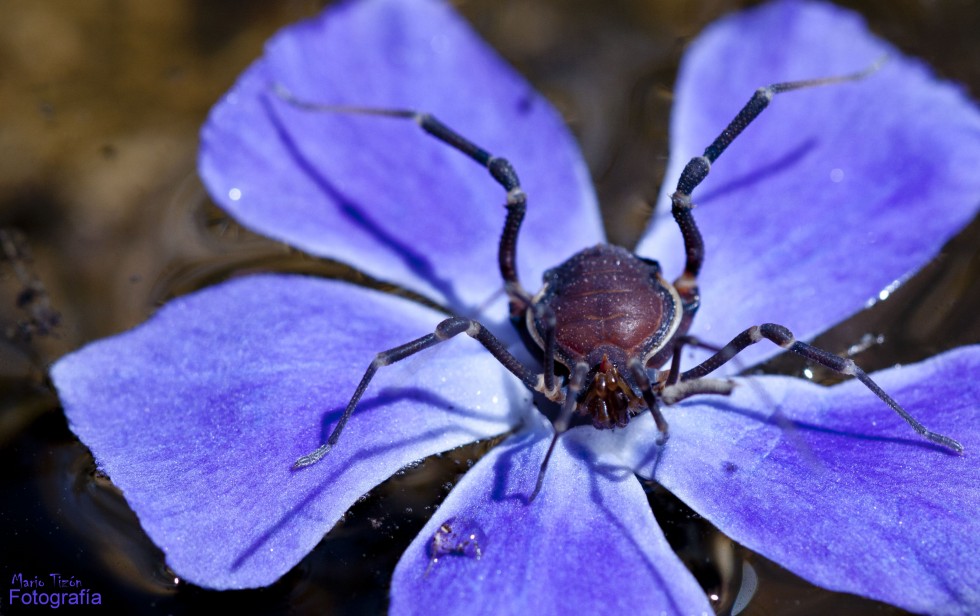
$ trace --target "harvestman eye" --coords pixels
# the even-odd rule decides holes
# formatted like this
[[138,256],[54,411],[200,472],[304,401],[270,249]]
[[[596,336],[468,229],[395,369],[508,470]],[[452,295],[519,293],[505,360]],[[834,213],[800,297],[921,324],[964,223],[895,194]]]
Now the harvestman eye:
[[[671,283],[662,278],[660,264],[613,245],[598,245],[583,250],[545,273],[542,289],[532,297],[518,279],[516,264],[517,240],[528,202],[512,164],[487,152],[429,114],[413,110],[319,105],[298,100],[278,85],[276,94],[292,105],[313,111],[381,116],[415,121],[424,131],[482,165],[506,192],[506,217],[497,257],[514,324],[529,342],[530,350],[544,359],[541,374],[519,362],[489,330],[476,320],[458,316],[445,319],[429,334],[377,354],[366,371],[326,443],[295,462],[294,469],[311,465],[326,455],[335,444],[377,370],[463,333],[478,341],[528,388],[562,405],[553,423],[555,432],[541,466],[531,500],[539,493],[553,449],[576,415],[586,418],[598,429],[624,428],[635,415],[650,411],[659,432],[657,446],[665,444],[669,427],[659,408],[698,394],[730,395],[732,382],[707,377],[749,346],[765,339],[841,374],[855,377],[906,421],[922,437],[958,453],[964,450],[958,441],[925,428],[852,361],[797,340],[787,327],[770,323],[750,326],[722,347],[706,346],[687,334],[700,302],[698,278],[706,250],[692,213],[692,193],[707,176],[714,161],[769,104],[777,93],[862,79],[877,71],[881,61],[860,72],[836,77],[774,84],[757,90],[719,136],[684,168],[671,199],[673,216],[683,236],[686,260],[683,273]],[[686,371],[681,369],[681,350],[688,344],[714,349],[713,356]]]

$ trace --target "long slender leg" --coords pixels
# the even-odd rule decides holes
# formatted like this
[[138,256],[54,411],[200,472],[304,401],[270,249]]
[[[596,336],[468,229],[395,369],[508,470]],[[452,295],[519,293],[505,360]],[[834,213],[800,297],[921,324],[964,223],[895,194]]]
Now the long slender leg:
[[[688,335],[677,338],[670,371],[659,399],[666,405],[671,405],[694,395],[705,394],[730,395],[735,385],[733,381],[726,379],[697,378],[685,381],[680,381],[682,373],[680,369],[681,353],[684,346],[691,346],[717,353],[724,347],[706,343],[693,336]],[[781,429],[795,441],[798,448],[816,464],[817,460],[809,444],[797,435],[795,425],[781,413],[780,407],[765,388],[756,379],[748,378],[747,383],[754,391],[756,396],[765,401],[773,409],[772,416]],[[739,372],[744,368],[737,355],[731,360],[738,366]]]
[[297,99],[278,83],[274,88],[277,95],[292,105],[306,110],[348,114],[371,115],[412,120],[427,133],[457,150],[487,169],[491,175],[507,192],[507,213],[498,253],[498,263],[510,301],[512,314],[520,314],[531,304],[531,298],[519,281],[516,266],[516,247],[519,231],[525,215],[527,199],[515,170],[507,159],[496,157],[467,139],[428,113],[407,109],[390,109],[316,104]]
[[660,393],[659,399],[666,405],[671,405],[693,396],[707,394],[729,396],[734,389],[735,383],[729,379],[701,378],[678,383],[665,387]]
[[[732,380],[700,378],[684,381],[680,380],[682,373],[680,369],[681,353],[684,346],[692,346],[717,353],[724,347],[706,343],[693,336],[687,335],[678,338],[675,345],[671,370],[665,382],[665,387],[660,393],[660,400],[668,406],[692,396],[705,393],[712,394],[729,395],[734,388]],[[796,434],[795,426],[782,412],[767,390],[752,378],[748,378],[747,383],[761,400],[765,400],[773,410],[772,416],[783,431],[796,441],[797,447],[816,463],[816,459],[810,446]],[[743,367],[737,355],[732,360],[741,372]]]
[[555,368],[556,340],[555,330],[557,322],[553,309],[545,303],[540,303],[533,306],[536,320],[543,324],[544,341],[543,358],[543,384],[546,395],[551,399],[555,399],[558,393],[556,389]]
[[653,417],[659,432],[657,444],[662,445],[666,442],[669,436],[668,431],[669,427],[659,408],[659,403],[652,387],[651,381],[643,364],[639,359],[635,358],[629,364],[629,368],[635,380],[639,386],[645,402]]
[[681,373],[680,366],[683,349],[688,346],[695,347],[717,353],[722,348],[715,345],[708,344],[693,336],[685,335],[675,339],[672,357],[671,366],[665,382],[668,387],[674,385],[679,381]]
[[575,409],[579,395],[583,387],[589,368],[588,363],[580,362],[575,365],[568,383],[566,394],[559,416],[553,425],[555,432],[540,468],[535,487],[530,497],[529,502],[535,499],[542,487],[546,470],[554,449],[559,438],[569,427],[572,415]]
[[846,359],[808,344],[796,340],[791,331],[780,325],[768,323],[749,328],[738,335],[727,345],[714,355],[696,367],[683,373],[681,377],[681,382],[698,379],[710,373],[726,363],[747,347],[762,340],[767,339],[788,350],[844,375],[854,376],[905,420],[919,434],[929,440],[960,453],[964,447],[957,441],[951,438],[928,430],[893,399],[850,359]]
[[399,361],[462,333],[478,340],[498,361],[519,378],[530,390],[535,390],[540,376],[530,370],[508,352],[502,343],[479,322],[463,317],[451,317],[439,323],[434,332],[403,345],[378,353],[364,374],[353,395],[327,441],[316,450],[297,459],[292,467],[299,468],[311,465],[323,458],[337,442],[345,426],[373,377],[379,368]]
[[702,394],[729,395],[733,389],[734,385],[731,381],[720,379],[698,379],[685,383],[671,383],[669,377],[667,381],[668,385],[658,393],[654,391],[653,385],[645,367],[641,361],[634,359],[629,366],[657,426],[659,434],[656,445],[660,446],[664,445],[669,437],[669,426],[660,409],[660,402],[670,405],[692,396]]
[[859,73],[820,79],[780,83],[758,89],[748,102],[715,140],[705,150],[702,156],[691,159],[682,172],[675,191],[671,196],[672,214],[680,229],[685,243],[686,261],[684,273],[673,283],[685,303],[692,298],[696,300],[698,292],[696,280],[703,262],[704,252],[703,240],[691,213],[694,206],[691,200],[692,191],[708,176],[711,165],[749,124],[768,106],[774,95],[788,91],[861,79],[873,73],[880,67],[882,59]]

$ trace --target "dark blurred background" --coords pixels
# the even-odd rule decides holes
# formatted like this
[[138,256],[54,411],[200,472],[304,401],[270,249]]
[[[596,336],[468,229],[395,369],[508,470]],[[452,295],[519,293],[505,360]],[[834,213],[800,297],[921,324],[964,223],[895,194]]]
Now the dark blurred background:
[[[385,609],[387,585],[398,556],[451,486],[487,445],[477,445],[432,459],[390,480],[357,505],[312,555],[276,585],[259,591],[216,593],[176,581],[115,488],[96,472],[87,450],[73,439],[45,376],[48,365],[64,353],[142,322],[165,300],[245,269],[273,269],[350,276],[342,266],[316,261],[240,229],[209,202],[194,171],[198,131],[209,108],[262,49],[263,41],[280,27],[316,13],[325,3],[311,0],[85,0],[0,0],[0,332],[0,581],[16,572],[73,575],[127,613],[189,613],[217,609],[254,613],[380,613]],[[677,64],[687,42],[716,17],[756,2],[619,0],[597,3],[580,0],[469,0],[455,3],[481,34],[558,106],[579,139],[597,186],[610,240],[631,247],[644,227],[666,163],[668,119]],[[936,261],[886,300],[820,337],[817,343],[838,353],[851,352],[868,371],[917,360],[980,339],[980,300],[976,288],[980,226],[976,222],[948,245]],[[900,613],[890,607],[817,589],[725,540],[661,490],[650,487],[651,500],[672,541],[725,611],[738,588],[740,563],[748,562],[760,578],[759,592],[745,613]],[[941,77],[962,83],[975,100],[980,94],[980,4],[977,0],[901,0],[890,2],[840,2],[863,13],[874,32],[931,64]],[[831,382],[832,377],[793,359],[776,359],[765,369]],[[0,613],[17,613],[1,596]]]

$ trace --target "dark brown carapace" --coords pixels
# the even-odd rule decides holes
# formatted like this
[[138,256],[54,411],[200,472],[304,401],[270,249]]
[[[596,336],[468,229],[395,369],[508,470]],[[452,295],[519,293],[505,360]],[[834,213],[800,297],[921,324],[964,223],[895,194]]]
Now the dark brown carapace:
[[[542,333],[547,327],[554,330],[555,359],[570,370],[580,363],[588,366],[587,385],[577,406],[579,412],[587,414],[596,428],[624,427],[631,417],[647,408],[628,363],[631,358],[638,358],[645,367],[656,368],[662,366],[670,355],[669,341],[685,332],[681,329],[685,307],[675,288],[663,279],[657,262],[641,258],[622,248],[609,245],[598,245],[578,253],[561,265],[546,272],[542,289],[533,300],[536,310],[526,310],[526,325],[531,336],[542,350],[548,346]],[[554,323],[545,323],[540,314],[554,314]]]

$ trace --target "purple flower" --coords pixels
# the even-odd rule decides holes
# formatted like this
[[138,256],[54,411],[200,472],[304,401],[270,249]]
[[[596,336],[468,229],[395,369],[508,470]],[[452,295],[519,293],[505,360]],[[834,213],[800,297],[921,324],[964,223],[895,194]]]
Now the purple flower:
[[[790,377],[757,376],[728,397],[702,396],[665,409],[672,437],[658,457],[655,426],[647,413],[620,430],[572,429],[560,439],[538,498],[528,503],[552,431],[523,386],[478,344],[464,336],[379,372],[334,450],[313,467],[294,472],[292,462],[324,441],[374,354],[428,333],[446,315],[414,301],[336,281],[288,275],[244,276],[171,302],[143,326],[63,358],[51,371],[72,427],[116,483],[177,575],[200,586],[223,589],[269,585],[300,561],[358,498],[409,462],[477,440],[514,432],[464,476],[404,555],[393,576],[392,613],[711,612],[706,596],[663,539],[637,476],[656,480],[735,540],[818,585],[940,615],[980,611],[980,407],[980,347],[968,347],[873,377],[928,427],[963,442],[962,456],[922,440],[882,402],[855,380],[828,389]],[[549,104],[491,52],[447,6],[435,1],[368,0],[341,5],[280,33],[215,109],[204,129],[200,171],[214,198],[244,225],[313,254],[346,261],[373,277],[396,284],[454,312],[471,316],[502,287],[495,256],[504,213],[502,192],[479,166],[402,120],[304,111],[277,98],[271,85],[282,84],[300,99],[338,104],[428,110],[476,143],[514,162],[530,201],[518,251],[520,278],[533,287],[546,269],[603,238],[594,196],[575,144]],[[975,215],[980,199],[980,113],[960,92],[873,36],[853,14],[821,3],[783,2],[733,16],[713,25],[690,47],[678,78],[666,195],[684,163],[710,143],[757,87],[780,81],[854,72],[888,53],[889,62],[869,80],[782,95],[721,158],[694,196],[708,254],[701,281],[703,305],[691,333],[722,344],[750,325],[777,321],[807,340],[902,283]],[[668,277],[680,272],[684,253],[678,231],[662,206],[636,252],[660,260]],[[513,349],[520,348],[500,299],[478,314]],[[740,357],[753,363],[776,354],[776,346],[759,344]]]

